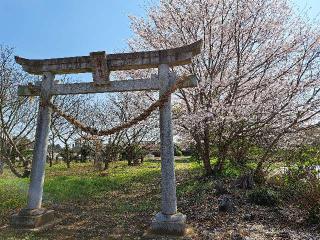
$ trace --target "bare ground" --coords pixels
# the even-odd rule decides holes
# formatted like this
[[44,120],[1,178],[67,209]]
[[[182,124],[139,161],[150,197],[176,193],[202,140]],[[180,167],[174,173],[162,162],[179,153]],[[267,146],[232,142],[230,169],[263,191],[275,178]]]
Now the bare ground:
[[[52,228],[48,230],[36,233],[26,233],[14,231],[8,227],[8,217],[3,218],[0,225],[0,239],[53,239],[57,240],[68,239],[141,239],[149,225],[151,219],[159,209],[159,176],[146,184],[136,183],[135,187],[101,194],[93,199],[86,201],[72,201],[56,204],[50,203],[45,206],[54,210],[61,221]],[[193,234],[187,239],[255,239],[259,240],[296,239],[320,239],[319,226],[307,226],[304,222],[304,212],[292,206],[263,207],[250,204],[246,199],[245,192],[230,188],[230,194],[233,198],[236,206],[235,211],[230,213],[222,213],[218,211],[218,197],[213,187],[179,194],[179,211],[187,214],[189,226],[193,229]],[[178,189],[196,177],[186,170],[177,172]],[[214,179],[198,177],[199,184],[205,184],[211,186],[208,182],[215,183]],[[250,219],[245,218],[247,214],[251,215]],[[169,237],[161,239],[172,239]]]

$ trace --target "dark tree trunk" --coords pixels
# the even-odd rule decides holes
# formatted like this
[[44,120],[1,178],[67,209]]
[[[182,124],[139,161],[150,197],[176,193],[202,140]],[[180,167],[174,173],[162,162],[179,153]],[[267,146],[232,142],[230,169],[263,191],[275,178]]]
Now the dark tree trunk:
[[265,174],[263,170],[263,165],[264,159],[262,160],[260,160],[257,165],[256,169],[254,171],[254,181],[259,184],[264,183],[265,181]]
[[209,132],[209,128],[206,124],[204,132],[203,156],[203,162],[205,170],[206,175],[212,175],[213,171],[210,161],[210,143]]
[[67,168],[70,168],[71,167],[70,162],[69,155],[68,153],[67,160]]
[[4,163],[0,158],[0,175],[4,174],[3,173]]
[[135,164],[136,160],[134,158],[134,151],[132,146],[129,146],[127,149],[127,156],[128,166],[133,166]]
[[[206,130],[204,132],[204,136],[203,140],[198,132],[193,135],[196,142],[196,151],[200,160],[203,162],[205,173],[205,175],[212,175],[213,171],[210,161],[210,151],[209,134],[209,130],[207,127]],[[202,145],[202,139],[203,141],[204,142]]]
[[51,148],[51,157],[49,159],[49,167],[52,167],[54,155],[54,138],[52,135]]
[[67,143],[65,143],[65,147],[66,155],[65,154],[66,160],[67,168],[70,168],[70,158],[69,151],[69,147]]
[[218,161],[214,166],[213,171],[214,175],[220,174],[222,172],[223,168],[224,160],[220,159],[218,159]]
[[220,174],[222,172],[224,165],[226,157],[227,151],[227,146],[225,145],[223,146],[218,146],[218,160],[214,167],[213,172],[214,175]]
[[104,166],[103,170],[107,170],[109,167],[109,162],[107,159],[104,163]]
[[250,171],[249,173],[243,175],[238,178],[236,182],[236,187],[247,190],[248,189],[252,189],[254,186],[254,182],[253,175]]

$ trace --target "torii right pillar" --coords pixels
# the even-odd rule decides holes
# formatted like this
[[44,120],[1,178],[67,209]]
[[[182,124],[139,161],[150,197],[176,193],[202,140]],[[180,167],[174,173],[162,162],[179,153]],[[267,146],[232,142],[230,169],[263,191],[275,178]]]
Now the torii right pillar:
[[[156,234],[165,235],[184,235],[186,232],[186,216],[177,212],[176,182],[174,164],[174,148],[172,128],[171,98],[169,97],[165,103],[160,109],[160,129],[161,151],[160,149],[161,157],[161,211],[154,218],[151,225],[151,232]],[[176,79],[170,72],[168,64],[161,64],[158,68],[158,73],[160,85],[160,96],[170,89],[171,86],[175,83]]]

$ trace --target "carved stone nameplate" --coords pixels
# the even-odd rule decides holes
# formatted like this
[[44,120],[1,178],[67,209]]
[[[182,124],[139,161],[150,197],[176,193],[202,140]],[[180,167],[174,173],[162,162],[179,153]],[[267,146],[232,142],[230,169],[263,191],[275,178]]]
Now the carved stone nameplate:
[[104,50],[99,52],[91,52],[90,54],[90,58],[91,62],[93,79],[94,83],[99,85],[104,84],[108,84],[109,82],[109,71],[107,65],[107,57]]

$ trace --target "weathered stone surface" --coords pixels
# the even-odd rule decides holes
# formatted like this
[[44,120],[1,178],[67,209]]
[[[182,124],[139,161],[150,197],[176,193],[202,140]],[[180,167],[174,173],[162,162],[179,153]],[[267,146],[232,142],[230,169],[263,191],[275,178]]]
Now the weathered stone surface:
[[[174,149],[172,127],[171,99],[170,96],[164,105],[160,109],[160,136],[161,144],[160,142],[161,164],[161,213],[168,215],[174,215],[177,211],[176,186],[176,181],[174,167]],[[160,96],[166,92],[174,84],[175,78],[172,76],[170,76],[169,66],[165,64],[159,65],[159,80],[161,87],[159,94]]]
[[171,215],[166,215],[162,213],[158,213],[153,220],[151,224],[150,231],[152,233],[162,235],[171,235],[182,236],[186,234],[187,225],[186,224],[186,216],[180,213],[178,213]]
[[[174,167],[174,152],[172,128],[171,103],[171,97],[169,97],[164,105],[160,109],[160,128],[161,150],[160,148],[161,156],[161,212],[156,215],[151,224],[150,232],[154,234],[165,235],[174,235],[181,236],[186,233],[186,216],[177,212],[176,183]],[[169,65],[163,63],[159,68],[160,96],[163,94],[174,84],[176,77],[170,74]]]
[[106,55],[104,51],[100,51],[102,52],[91,52],[90,54],[92,70],[93,80],[95,84],[105,84],[109,82],[109,72],[107,63],[107,59]]
[[[188,45],[171,49],[152,51],[125,53],[111,54],[107,55],[106,65],[109,71],[137,69],[154,68],[158,67],[161,64],[167,64],[171,66],[177,66],[191,63],[191,58],[200,53],[200,49],[202,44],[201,40]],[[90,56],[85,56],[61,58],[34,60],[27,59],[16,56],[15,59],[17,63],[21,65],[26,72],[39,75],[45,72],[51,72],[55,74],[67,74],[76,73],[93,72],[95,68],[94,64],[92,64]]]
[[[54,84],[50,90],[50,95],[58,95],[81,94],[97,93],[110,92],[120,92],[131,91],[154,90],[159,90],[161,86],[157,75],[152,75],[151,79],[122,80],[110,81],[109,83],[97,85],[92,82],[77,83],[67,84]],[[18,96],[39,96],[41,87],[38,83],[38,85],[34,85],[18,86]],[[196,76],[192,75],[188,76],[181,87],[182,88],[194,87],[197,86],[197,80]]]
[[237,231],[233,231],[235,232],[232,232],[231,236],[231,240],[246,240],[246,237],[245,236],[241,236],[243,235],[239,232]]
[[17,229],[33,230],[38,229],[47,225],[54,222],[54,211],[52,210],[40,209],[22,209],[20,212],[11,216],[11,220],[10,222],[11,226]]
[[43,189],[44,180],[45,172],[45,167],[47,151],[48,143],[49,130],[51,115],[51,110],[46,103],[50,101],[51,97],[49,91],[52,87],[54,78],[54,75],[50,73],[45,73],[42,80],[41,89],[40,104],[38,113],[37,126],[35,138],[35,146],[33,156],[29,190],[28,193],[28,209],[34,209],[41,208]]
[[276,235],[281,239],[291,239],[291,235],[290,232],[286,231],[282,231]]
[[20,216],[35,216],[44,214],[47,210],[44,208],[40,208],[32,209],[24,208],[26,209],[22,209],[19,213]]
[[219,196],[224,194],[228,194],[229,192],[227,188],[226,187],[223,182],[216,182],[215,187],[214,185],[215,193]]
[[233,200],[231,196],[227,195],[221,195],[218,199],[218,210],[221,212],[230,212],[234,210],[235,209]]
[[243,217],[244,220],[247,221],[251,221],[255,219],[256,215],[253,213],[247,213],[249,214],[245,214]]

